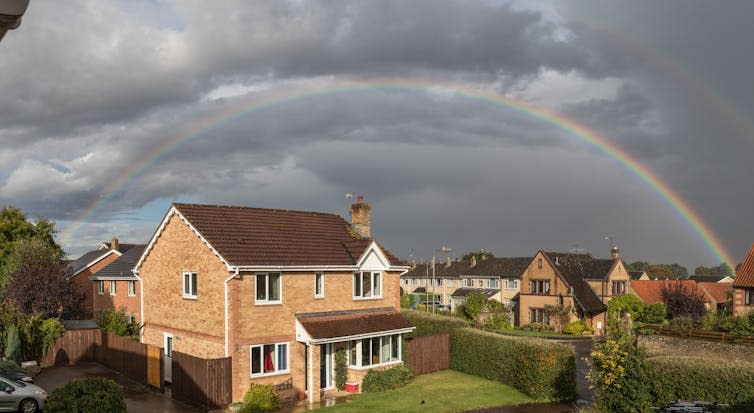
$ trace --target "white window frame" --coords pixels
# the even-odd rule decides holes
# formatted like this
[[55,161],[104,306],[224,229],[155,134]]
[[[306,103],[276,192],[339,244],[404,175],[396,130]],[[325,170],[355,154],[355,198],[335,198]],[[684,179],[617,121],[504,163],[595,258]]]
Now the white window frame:
[[474,287],[474,280],[470,278],[465,278],[464,281],[464,287]]
[[127,316],[129,325],[130,324],[135,324],[136,322],[136,318],[135,314],[131,314]]
[[[324,298],[325,277],[323,272],[318,272],[314,274],[314,298]],[[317,291],[319,288],[319,294]]]
[[[283,299],[283,274],[276,272],[272,272],[268,273],[259,273],[255,274],[255,284],[253,293],[255,301],[255,305],[272,305],[281,304]],[[270,291],[269,276],[272,275],[277,275],[279,280],[278,282],[279,288],[278,295],[279,299],[275,300],[270,300]],[[260,277],[264,277],[265,281],[265,298],[259,298],[257,295],[257,284],[259,281]]]
[[97,294],[100,295],[104,295],[104,281],[102,280],[98,280],[97,282],[96,280],[97,288]]
[[109,293],[112,297],[113,296],[117,295],[117,281],[113,280],[110,280],[109,283]]
[[499,278],[489,278],[488,281],[488,287],[491,289],[499,289],[500,285]]
[[128,281],[128,285],[127,283],[128,289],[128,296],[130,297],[134,297],[136,294],[136,281]]
[[[198,287],[197,289],[198,281],[198,276],[196,272],[190,272],[186,271],[188,272],[183,272],[182,282],[183,296],[184,299],[191,299],[196,300],[198,297]],[[187,288],[187,279],[188,281],[188,291]]]
[[[274,343],[269,343],[250,345],[249,348],[249,370],[250,378],[256,378],[272,376],[290,373],[290,357],[291,349],[290,342],[278,342]],[[259,348],[261,360],[260,359],[260,364],[263,372],[264,368],[264,347],[268,345],[275,345],[275,354],[272,360],[275,367],[275,370],[271,372],[253,373],[253,365],[252,352],[254,348]],[[286,369],[278,369],[280,345],[285,345],[286,353],[285,355]]]
[[519,288],[519,279],[512,277],[507,277],[506,276],[504,286],[505,284],[505,289],[512,290],[518,290]]
[[[352,278],[352,296],[353,300],[373,300],[382,298],[383,286],[383,279],[382,272],[378,271],[354,271]],[[370,273],[371,294],[368,296],[364,296],[363,285],[364,274]],[[375,285],[379,289],[378,294],[375,294]],[[358,276],[358,295],[357,292],[357,274]],[[379,282],[375,282],[375,278],[379,278]]]
[[[388,334],[381,336],[377,336],[361,339],[348,341],[347,346],[347,363],[350,368],[357,370],[364,370],[384,366],[397,364],[402,362],[402,346],[403,334]],[[389,340],[390,352],[389,360],[386,361],[382,360],[382,352],[379,353],[380,359],[380,363],[365,365],[362,364],[362,352],[365,341],[370,346],[369,352],[371,355],[371,349],[372,339],[376,338],[380,339],[380,351],[384,343],[383,340]],[[397,339],[397,357],[393,359],[392,351],[393,347],[392,342],[393,339]],[[352,351],[355,342],[355,355]]]

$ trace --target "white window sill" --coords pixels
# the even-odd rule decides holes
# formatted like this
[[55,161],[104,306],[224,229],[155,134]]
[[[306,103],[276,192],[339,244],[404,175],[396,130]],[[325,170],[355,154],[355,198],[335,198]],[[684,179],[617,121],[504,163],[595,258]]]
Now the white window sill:
[[251,379],[264,378],[268,377],[277,376],[290,373],[290,369],[279,371],[277,372],[269,373],[251,374],[250,377]]
[[396,365],[404,363],[400,360],[396,360],[398,361],[393,361],[385,363],[369,365],[370,366],[355,366],[349,365],[348,368],[350,369],[362,371],[364,370],[368,370],[376,368]]
[[315,295],[314,298],[317,299],[323,299],[325,298],[324,295]]
[[184,295],[183,294],[183,299],[193,300],[197,300],[198,296]]
[[96,294],[100,295],[104,295],[104,293],[97,292],[99,293]]
[[260,306],[283,305],[281,300],[279,301],[255,301],[255,305]]
[[110,296],[115,296],[118,294],[115,294],[111,293]]
[[133,294],[128,294],[128,297],[134,297],[137,295]]
[[363,301],[376,300],[380,300],[384,297],[380,296],[370,297],[359,297],[353,296],[355,297],[352,297],[354,301]]

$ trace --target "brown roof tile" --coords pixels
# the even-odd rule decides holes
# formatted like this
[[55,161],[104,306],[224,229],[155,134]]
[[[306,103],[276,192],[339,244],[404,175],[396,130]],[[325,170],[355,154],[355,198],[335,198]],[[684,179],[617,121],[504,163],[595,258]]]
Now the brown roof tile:
[[735,287],[754,287],[754,243],[751,247],[747,256],[741,265],[741,266],[737,272],[733,285]]
[[[188,204],[173,204],[178,210],[231,265],[354,265],[373,240],[370,238],[362,238],[353,231],[350,224],[337,214],[231,206]],[[393,265],[401,265],[401,261],[381,246],[382,250]]]
[[[667,288],[680,284],[685,289],[696,292],[704,297],[704,302],[710,302],[709,296],[707,295],[705,291],[698,287],[697,283],[692,280],[636,280],[630,282],[630,287],[641,300],[646,305],[662,302],[662,296],[661,291],[664,285]],[[727,286],[729,284],[722,284]]]
[[[508,277],[515,277],[519,279],[532,260],[532,257],[502,257],[500,258],[491,258],[477,261],[476,265],[472,267],[470,261],[452,261],[450,266],[447,266],[445,262],[437,262],[435,266],[435,277],[456,278],[461,276]],[[402,276],[402,278],[424,278],[428,270],[431,277],[431,263],[425,264],[419,264]]]
[[375,309],[296,314],[296,317],[307,332],[314,339],[327,339],[345,337],[411,328],[414,326],[393,308],[377,308]]
[[547,252],[542,251],[543,254],[553,267],[573,290],[574,297],[583,310],[588,313],[598,314],[606,310],[606,306],[587,283],[584,278],[593,278],[605,279],[615,260],[596,259],[589,254],[582,254]]
[[697,285],[708,293],[716,303],[720,304],[728,301],[728,293],[732,288],[732,283],[706,282],[698,282]]

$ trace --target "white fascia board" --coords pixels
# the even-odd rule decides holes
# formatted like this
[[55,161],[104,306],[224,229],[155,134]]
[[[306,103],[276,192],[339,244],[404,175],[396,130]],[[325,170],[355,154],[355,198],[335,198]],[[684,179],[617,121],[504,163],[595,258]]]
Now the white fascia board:
[[88,268],[94,265],[98,262],[105,258],[109,255],[114,253],[120,256],[123,254],[116,250],[109,250],[109,251],[100,256],[93,261],[89,263],[85,266],[80,269],[73,274],[72,274],[70,278],[72,278]]
[[99,276],[95,274],[87,278],[90,280],[95,281],[138,281],[138,278],[134,276],[122,276],[118,277],[112,276]]
[[132,271],[133,273],[138,273],[144,260],[151,250],[159,237],[161,235],[170,219],[174,215],[178,215],[181,219],[219,259],[231,272],[232,268],[229,264],[203,236],[180,212],[174,205],[172,205],[154,234]]
[[354,271],[358,269],[358,266],[348,265],[316,265],[308,266],[306,265],[290,266],[258,265],[252,266],[230,266],[231,270],[238,270],[244,272],[303,272],[326,271]]
[[306,330],[297,318],[296,320],[295,327],[296,337],[296,341],[304,343],[311,343],[312,339],[308,332]]
[[360,335],[344,336],[332,338],[318,339],[312,339],[306,343],[310,344],[315,345],[347,341],[364,339],[389,335],[398,334],[403,334],[411,332],[416,328],[414,326],[409,328],[400,329],[394,330],[389,330],[377,332],[361,334]]

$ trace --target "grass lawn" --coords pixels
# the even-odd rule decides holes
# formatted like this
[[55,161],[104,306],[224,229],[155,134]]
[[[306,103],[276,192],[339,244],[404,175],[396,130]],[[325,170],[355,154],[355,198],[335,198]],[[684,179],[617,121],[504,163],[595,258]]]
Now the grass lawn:
[[495,330],[492,331],[505,335],[520,336],[536,337],[551,338],[567,340],[572,340],[585,339],[585,336],[576,336],[568,334],[564,334],[553,332],[540,332],[520,329],[516,328],[517,329]]
[[[347,397],[350,401],[326,408],[316,410],[324,413],[357,412],[430,412],[434,413],[449,412],[457,412],[477,408],[528,403],[534,403],[532,399],[511,387],[501,383],[450,370],[416,377],[409,384],[402,388],[385,392],[360,394]],[[425,403],[421,404],[422,399]]]

